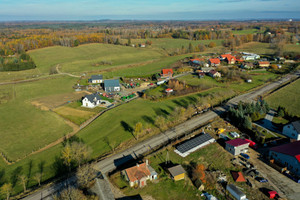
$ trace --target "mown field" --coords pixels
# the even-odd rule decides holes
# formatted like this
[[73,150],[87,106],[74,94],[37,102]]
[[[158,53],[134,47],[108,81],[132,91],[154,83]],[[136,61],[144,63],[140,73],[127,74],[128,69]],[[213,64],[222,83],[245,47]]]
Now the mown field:
[[[242,46],[237,48],[238,51],[242,51],[251,52],[259,54],[274,54],[274,49],[270,48],[270,44],[266,43],[252,42],[244,44]],[[300,53],[300,46],[295,44],[288,44],[284,46],[284,52],[295,52]]]
[[33,151],[38,149],[72,131],[71,127],[68,126],[61,117],[50,111],[42,110],[32,105],[32,101],[39,98],[56,94],[68,93],[72,91],[72,85],[76,79],[64,76],[59,77],[61,78],[50,79],[21,84],[2,86],[0,88],[4,88],[11,92],[9,100],[5,103],[0,104],[0,125],[1,129],[0,134],[1,139],[0,142],[0,151],[4,153],[8,158],[8,159],[13,161],[19,158],[22,158]]
[[293,83],[281,89],[266,97],[266,100],[272,108],[277,109],[278,106],[282,106],[285,107],[290,114],[296,115],[300,116],[300,90],[300,80],[298,80]]

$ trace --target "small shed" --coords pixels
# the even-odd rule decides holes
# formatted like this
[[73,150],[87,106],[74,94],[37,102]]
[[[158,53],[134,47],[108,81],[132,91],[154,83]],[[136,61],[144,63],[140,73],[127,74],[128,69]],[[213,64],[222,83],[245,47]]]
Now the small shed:
[[232,171],[231,174],[235,182],[246,182],[246,181],[242,173],[243,172],[240,172]]
[[172,179],[176,181],[181,180],[185,178],[185,171],[181,165],[176,165],[176,166],[169,168],[168,169],[168,170],[170,173],[172,177]]

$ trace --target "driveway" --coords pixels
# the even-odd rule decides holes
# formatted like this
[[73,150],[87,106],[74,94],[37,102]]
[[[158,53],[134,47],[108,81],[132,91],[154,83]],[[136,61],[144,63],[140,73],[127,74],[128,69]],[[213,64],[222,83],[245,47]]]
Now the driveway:
[[257,168],[261,175],[262,176],[268,179],[270,184],[273,188],[272,189],[276,190],[280,196],[286,198],[290,200],[299,200],[300,198],[300,184],[299,184],[282,174],[277,171],[265,163],[260,159],[260,153],[255,151],[251,148],[249,153],[250,157],[250,162]]
[[[270,110],[266,115],[264,119],[257,122],[255,124],[262,126],[264,128],[277,133],[281,134],[281,132],[277,127],[273,125],[272,121],[274,116],[276,113],[276,111],[272,110]],[[271,133],[273,135],[276,137],[277,137],[277,136]]]

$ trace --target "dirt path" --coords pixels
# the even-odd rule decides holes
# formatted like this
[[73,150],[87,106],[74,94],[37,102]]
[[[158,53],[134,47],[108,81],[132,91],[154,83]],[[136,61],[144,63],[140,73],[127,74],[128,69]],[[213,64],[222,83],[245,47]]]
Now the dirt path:
[[56,69],[57,73],[59,74],[66,75],[77,78],[81,78],[81,76],[74,75],[69,73],[64,73],[59,70],[59,66],[61,65],[57,64]]

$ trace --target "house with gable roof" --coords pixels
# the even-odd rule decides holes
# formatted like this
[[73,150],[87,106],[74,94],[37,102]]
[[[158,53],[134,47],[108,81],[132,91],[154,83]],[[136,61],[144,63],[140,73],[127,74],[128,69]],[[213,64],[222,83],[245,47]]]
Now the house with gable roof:
[[137,165],[132,167],[124,170],[123,173],[125,176],[126,180],[128,180],[131,187],[138,185],[139,187],[143,187],[147,185],[146,181],[148,180],[152,180],[150,181],[157,179],[157,172],[148,164],[148,160],[146,160],[146,163],[136,164]]
[[276,162],[281,164],[287,167],[288,170],[299,176],[300,176],[300,141],[296,141],[291,143],[285,144],[271,148],[269,151],[269,155],[270,159],[274,159]]
[[101,105],[101,100],[102,100],[100,96],[98,95],[100,94],[95,93],[94,94],[86,95],[87,96],[83,97],[82,102],[82,107],[92,108],[97,107],[100,103]]
[[117,92],[121,90],[119,80],[117,79],[114,79],[110,80],[104,80],[104,90],[107,92]]
[[292,139],[299,140],[300,140],[300,120],[298,121],[296,121],[288,124],[283,127],[283,131],[282,133],[288,137]]
[[220,64],[220,59],[218,58],[213,58],[209,59],[208,63],[212,66],[219,66]]
[[95,83],[93,84],[98,83],[102,83],[103,81],[103,76],[101,75],[91,75],[91,78],[87,81],[90,83]]
[[164,78],[171,78],[173,75],[173,69],[162,69],[161,77]]

